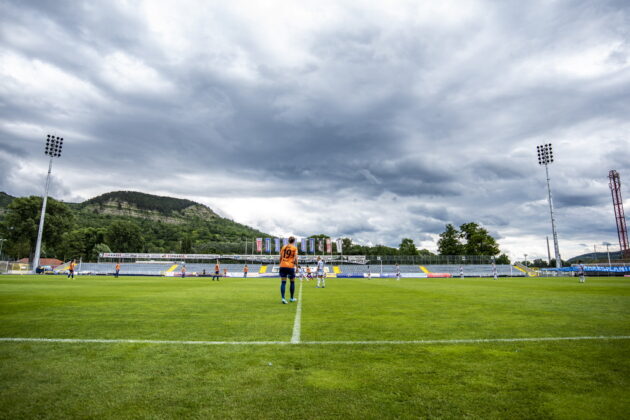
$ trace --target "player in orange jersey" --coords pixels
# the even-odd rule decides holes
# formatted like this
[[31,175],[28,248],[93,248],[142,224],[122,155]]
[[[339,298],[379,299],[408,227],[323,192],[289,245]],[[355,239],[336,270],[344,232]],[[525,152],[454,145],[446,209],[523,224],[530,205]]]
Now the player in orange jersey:
[[291,236],[288,240],[288,244],[282,247],[280,251],[280,265],[279,272],[281,279],[281,296],[283,305],[288,303],[285,297],[286,284],[287,278],[290,280],[290,293],[291,297],[289,301],[294,302],[298,300],[294,298],[295,286],[295,269],[298,263],[298,251],[296,246],[294,245],[295,241],[295,237]]
[[117,263],[115,267],[115,273],[114,277],[117,278],[119,277],[120,267],[120,263]]
[[219,260],[217,260],[215,266],[215,272],[212,278],[213,282],[216,278],[216,282],[220,280],[220,267]]
[[69,265],[68,268],[68,278],[70,278],[74,279],[74,275],[76,264],[75,260],[72,260]]

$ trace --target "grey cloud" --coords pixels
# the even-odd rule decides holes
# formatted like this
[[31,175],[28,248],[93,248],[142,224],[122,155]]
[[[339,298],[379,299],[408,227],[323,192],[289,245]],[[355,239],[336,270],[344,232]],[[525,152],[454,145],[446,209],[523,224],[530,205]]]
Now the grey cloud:
[[[593,215],[610,211],[605,176],[609,169],[618,169],[624,182],[630,172],[627,121],[630,88],[627,66],[630,13],[624,2],[482,3],[472,17],[452,25],[381,18],[349,5],[339,7],[337,19],[304,34],[300,52],[309,58],[290,64],[276,62],[266,51],[272,41],[258,38],[257,27],[212,4],[213,24],[200,33],[190,18],[190,54],[177,61],[147,25],[148,18],[132,5],[39,1],[2,3],[1,48],[26,60],[47,63],[81,81],[100,98],[70,96],[67,102],[55,103],[54,88],[34,98],[23,94],[19,82],[10,77],[0,81],[0,124],[22,124],[77,133],[77,139],[70,135],[62,158],[67,179],[57,179],[58,194],[68,196],[97,188],[158,190],[180,196],[237,197],[315,197],[307,205],[325,212],[328,201],[351,203],[360,209],[375,206],[374,214],[389,211],[399,224],[390,226],[368,223],[363,215],[329,221],[331,233],[396,245],[407,232],[417,238],[441,232],[445,224],[478,221],[498,235],[545,235],[549,229],[543,174],[535,163],[534,147],[541,139],[577,137],[563,147],[583,149],[577,160],[559,159],[552,172],[559,227],[566,238],[577,238],[586,229],[607,238],[611,231],[611,221],[593,221]],[[40,187],[36,179],[8,180],[9,167],[40,165],[40,146],[2,128],[0,135],[1,188],[11,188],[13,194],[30,193]],[[172,88],[160,92],[116,89],[103,75],[102,59],[119,52],[144,64]],[[580,78],[554,68],[555,63],[599,45],[617,45],[600,64],[618,69]],[[253,76],[243,78],[224,69],[238,66],[241,60]],[[578,137],[587,125],[596,144],[588,145]],[[279,230],[279,221],[258,219],[257,226]],[[306,233],[307,222],[295,221],[295,233]],[[614,145],[609,153],[592,154],[593,150]]]
[[608,201],[602,194],[592,193],[594,194],[582,193],[573,194],[562,191],[557,191],[554,196],[554,202],[557,206],[570,207],[586,207],[604,204]]

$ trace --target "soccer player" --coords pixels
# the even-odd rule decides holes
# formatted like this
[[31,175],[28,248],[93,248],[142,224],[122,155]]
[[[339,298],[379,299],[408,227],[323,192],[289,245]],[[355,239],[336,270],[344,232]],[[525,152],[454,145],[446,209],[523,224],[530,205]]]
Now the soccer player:
[[75,260],[72,260],[69,265],[68,268],[68,278],[70,278],[74,279],[74,273],[76,264]]
[[307,266],[306,271],[307,277],[307,281],[311,281],[309,280],[312,279],[312,277],[311,268]]
[[228,269],[226,268],[225,267],[223,271],[223,275],[226,279],[228,274]]
[[117,263],[115,267],[115,273],[114,277],[117,278],[119,277],[120,267],[120,263]]
[[217,260],[215,266],[215,272],[212,278],[213,282],[216,278],[216,282],[220,280],[220,267],[219,260]]
[[184,264],[181,269],[181,277],[184,278],[185,278],[186,272],[186,267]]
[[368,276],[366,277],[369,279],[371,279],[371,270],[369,264],[367,267],[368,272],[367,273]]
[[249,271],[247,263],[244,267],[243,272],[243,277],[246,278],[247,278],[248,271]]
[[579,282],[581,283],[585,283],[585,269],[584,265],[581,260],[579,261],[578,262],[578,268]]
[[295,268],[298,263],[298,252],[297,247],[293,246],[296,238],[292,236],[288,238],[288,244],[283,246],[280,251],[280,265],[279,272],[281,279],[281,289],[280,287],[282,301],[283,305],[288,303],[285,297],[286,284],[287,278],[290,280],[290,293],[291,297],[289,301],[294,302],[298,300],[294,298],[295,286]]
[[401,274],[399,264],[396,264],[395,268],[396,270],[396,279],[399,281],[401,277]]
[[325,264],[321,257],[317,256],[317,283],[316,287],[319,288],[321,284],[321,288],[325,288],[325,281],[324,264]]
[[305,267],[299,266],[298,269],[298,275],[301,281],[303,281],[307,279],[306,276],[306,272],[304,268]]
[[497,280],[498,278],[497,270],[495,262],[493,261],[492,265],[492,269],[493,275],[494,280]]
[[464,279],[464,272],[463,265],[460,265],[459,269],[460,271],[460,278],[463,279]]

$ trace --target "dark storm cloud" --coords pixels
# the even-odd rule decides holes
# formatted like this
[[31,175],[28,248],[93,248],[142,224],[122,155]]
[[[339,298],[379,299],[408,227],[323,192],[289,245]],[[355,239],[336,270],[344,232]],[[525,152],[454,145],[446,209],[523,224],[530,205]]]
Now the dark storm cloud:
[[562,191],[555,194],[554,199],[555,204],[561,207],[586,207],[604,204],[608,201],[604,194],[598,193],[587,194],[583,193],[572,194]]
[[[610,222],[591,223],[588,215],[572,211],[602,212],[609,199],[606,176],[609,168],[630,174],[627,115],[630,111],[630,14],[625,2],[563,1],[558,2],[444,3],[444,9],[415,3],[359,7],[350,3],[321,4],[323,12],[301,17],[279,9],[267,15],[253,15],[247,4],[191,3],[177,7],[161,2],[134,3],[33,1],[0,3],[0,58],[3,62],[0,87],[0,188],[17,195],[35,190],[44,166],[38,137],[55,128],[67,137],[57,194],[88,195],[112,189],[139,189],[181,196],[237,198],[310,198],[299,206],[322,214],[292,226],[296,233],[319,229],[308,223],[318,220],[337,236],[360,236],[370,241],[397,245],[403,233],[422,241],[443,230],[444,224],[477,221],[503,237],[545,235],[549,228],[543,167],[536,166],[535,145],[552,141],[559,157],[551,171],[561,233],[571,239],[585,226],[604,237],[610,234]],[[283,224],[272,213],[248,218],[274,228]],[[326,207],[330,203],[349,203],[365,212],[346,218],[347,209]],[[301,7],[289,1],[284,8]]]

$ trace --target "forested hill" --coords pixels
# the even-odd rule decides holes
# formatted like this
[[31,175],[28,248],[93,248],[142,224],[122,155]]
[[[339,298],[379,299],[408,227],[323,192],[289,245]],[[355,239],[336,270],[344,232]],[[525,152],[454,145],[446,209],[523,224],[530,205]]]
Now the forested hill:
[[141,210],[157,211],[166,215],[181,211],[191,206],[201,206],[203,205],[190,200],[163,196],[159,196],[135,191],[114,191],[97,196],[86,201],[80,204],[81,209],[92,205],[105,206],[112,202],[124,202],[132,204],[137,208]]
[[[118,191],[104,194],[80,203],[62,203],[50,197],[47,208],[46,227],[44,232],[45,256],[63,259],[74,258],[95,259],[99,252],[136,252],[231,253],[244,252],[244,242],[258,237],[270,237],[266,233],[220,216],[207,206],[188,200],[129,191]],[[36,196],[15,198],[0,192],[0,236],[8,239],[3,252],[14,258],[25,257],[32,253],[37,233],[37,226],[41,209],[41,198]]]
[[4,192],[0,192],[0,210],[7,207],[8,205],[15,197],[12,196]]
[[115,191],[98,196],[79,204],[78,207],[81,211],[90,213],[141,218],[175,224],[185,223],[192,218],[199,218],[204,220],[221,219],[216,213],[206,206],[187,199],[159,196],[133,191]]

